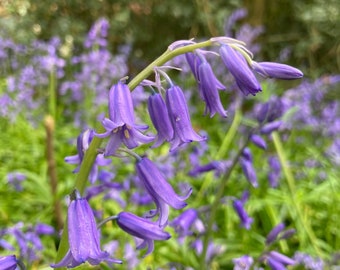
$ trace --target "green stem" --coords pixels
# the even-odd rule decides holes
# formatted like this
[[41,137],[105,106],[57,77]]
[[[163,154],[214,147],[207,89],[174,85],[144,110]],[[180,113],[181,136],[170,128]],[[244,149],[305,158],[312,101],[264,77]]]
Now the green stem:
[[246,136],[247,139],[242,146],[237,154],[233,159],[231,165],[225,173],[220,177],[221,181],[221,182],[217,190],[217,192],[212,205],[211,204],[211,209],[206,230],[206,233],[204,234],[203,243],[203,248],[202,253],[200,259],[200,263],[201,267],[204,267],[201,269],[208,269],[208,265],[206,265],[206,261],[205,260],[209,242],[211,236],[213,232],[213,226],[215,222],[216,218],[217,211],[221,203],[221,200],[225,193],[225,188],[227,183],[230,178],[232,172],[235,167],[239,162],[239,158],[241,155],[243,151],[247,146],[249,142],[249,136]]
[[[173,50],[167,50],[160,56],[144,69],[133,79],[132,79],[128,85],[132,92],[142,81],[150,76],[153,72],[155,66],[161,66],[176,56],[190,52],[200,48],[211,46],[215,43],[210,40],[205,41],[177,48]],[[75,185],[75,189],[77,189],[82,196],[86,187],[88,181],[88,177],[92,167],[97,155],[97,150],[100,146],[103,140],[103,139],[96,137],[95,136],[91,142],[89,147],[85,153],[84,158],[80,167],[79,174],[78,172]],[[69,248],[68,241],[67,229],[64,229],[62,234],[60,243],[57,254],[56,262],[59,262],[64,256]],[[104,131],[102,126],[98,133],[100,133]],[[67,224],[67,220],[66,220],[64,224]]]
[[[240,106],[238,106],[235,111],[235,113],[233,121],[226,135],[223,140],[220,148],[216,155],[214,156],[214,160],[221,160],[228,151],[230,145],[234,138],[236,134],[242,118],[242,112],[240,108]],[[213,173],[208,173],[204,179],[203,183],[196,197],[196,202],[200,202],[203,198],[203,197],[210,185],[213,180],[214,177]]]
[[49,76],[49,98],[48,100],[49,104],[49,109],[48,107],[49,114],[54,118],[52,119],[56,119],[56,81],[54,69],[52,69]]
[[309,239],[310,244],[318,255],[321,256],[321,253],[317,245],[317,240],[315,235],[309,223],[306,222],[304,218],[302,213],[303,213],[301,208],[297,201],[296,196],[295,182],[293,174],[290,169],[288,163],[282,143],[278,133],[273,131],[272,135],[273,141],[280,161],[290,193],[291,199],[291,203],[294,207],[295,213],[298,219],[298,224],[299,226],[298,233],[306,232],[306,234]]

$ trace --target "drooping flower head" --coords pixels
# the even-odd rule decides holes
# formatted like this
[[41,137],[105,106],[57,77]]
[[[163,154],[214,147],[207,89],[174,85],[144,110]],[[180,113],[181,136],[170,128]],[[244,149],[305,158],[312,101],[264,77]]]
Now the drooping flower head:
[[100,245],[100,238],[99,231],[96,226],[95,218],[92,210],[89,204],[85,198],[80,197],[79,193],[76,190],[73,195],[75,196],[68,207],[68,221],[67,225],[69,242],[69,250],[61,261],[50,266],[54,268],[65,267],[73,268],[87,261],[92,265],[98,265],[100,262],[105,261],[109,263],[122,263],[120,260],[112,259],[107,252],[101,250]]
[[103,134],[94,134],[101,138],[110,137],[108,144],[106,145],[104,155],[106,156],[113,155],[121,144],[125,144],[127,148],[131,149],[137,147],[141,143],[149,143],[154,140],[154,137],[147,136],[141,133],[142,130],[146,130],[149,126],[145,125],[137,125],[135,122],[133,103],[129,87],[124,82],[118,82],[117,84],[112,86],[109,92],[109,100],[108,104],[109,110],[109,118],[106,118],[101,122],[106,130]]
[[155,93],[148,98],[148,109],[151,120],[154,126],[158,133],[156,137],[156,141],[152,147],[157,147],[163,143],[165,141],[169,141],[173,138],[174,132],[169,116],[168,110],[163,99],[162,95],[158,93]]
[[244,256],[237,258],[233,259],[234,266],[233,270],[249,270],[252,265],[254,261],[254,259],[248,255],[244,255]]
[[230,46],[225,44],[222,44],[219,51],[223,62],[235,79],[237,85],[244,95],[246,96],[250,94],[255,95],[262,90],[260,85],[244,57],[237,51]]
[[141,249],[147,247],[147,251],[143,258],[149,254],[153,251],[154,247],[154,240],[168,240],[172,236],[166,232],[155,222],[153,222],[145,218],[142,218],[128,212],[120,212],[117,217],[117,223],[120,228],[129,234],[144,240],[136,249]]
[[176,209],[182,209],[188,204],[184,202],[190,195],[192,191],[191,187],[183,197],[176,194],[172,187],[167,181],[159,170],[154,163],[147,158],[144,157],[137,161],[136,166],[137,174],[139,178],[143,183],[147,191],[154,201],[156,205],[157,209],[151,216],[159,215],[159,226],[163,227],[167,223],[169,212],[169,205]]
[[249,183],[255,188],[258,187],[257,177],[256,172],[253,165],[253,161],[251,152],[249,148],[245,148],[243,151],[241,156],[239,160],[244,174]]
[[191,124],[190,116],[188,107],[186,102],[185,97],[180,87],[173,84],[166,92],[166,105],[169,113],[169,117],[171,121],[174,132],[174,135],[171,141],[171,147],[170,151],[174,150],[174,149],[183,144],[194,141],[201,141],[205,139],[196,133],[193,128]]
[[298,79],[303,77],[303,73],[298,69],[288,65],[279,63],[271,62],[257,62],[253,61],[252,64],[252,68],[259,74],[266,78],[274,78],[286,80],[291,80]]
[[251,225],[253,222],[253,218],[249,217],[245,209],[244,210],[244,205],[241,201],[236,199],[236,200],[233,201],[233,206],[240,219],[241,223],[241,226],[248,230],[250,229]]
[[13,270],[17,269],[17,260],[15,255],[7,255],[9,256],[0,257],[0,269],[7,270]]
[[210,117],[213,117],[217,112],[223,117],[227,117],[226,112],[221,103],[219,95],[218,90],[224,90],[225,86],[216,78],[210,65],[201,53],[197,52],[198,53],[186,53],[186,57],[187,61],[198,84],[199,92],[201,98],[206,104],[205,110],[205,114],[210,114]]

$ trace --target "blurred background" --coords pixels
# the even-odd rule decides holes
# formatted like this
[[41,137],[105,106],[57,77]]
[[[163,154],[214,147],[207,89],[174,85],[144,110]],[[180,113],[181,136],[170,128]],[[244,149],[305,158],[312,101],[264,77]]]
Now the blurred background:
[[117,51],[120,45],[129,44],[132,50],[129,61],[130,71],[137,70],[165,50],[168,44],[179,39],[224,35],[226,19],[235,9],[246,8],[249,14],[238,23],[242,24],[248,23],[252,26],[263,26],[264,30],[257,40],[262,46],[261,53],[256,56],[258,60],[274,60],[284,57],[285,62],[303,68],[307,76],[313,78],[325,73],[339,73],[340,62],[340,2],[336,0],[303,0],[299,1],[279,0],[274,1],[268,0],[232,0],[228,1],[222,0],[211,1],[205,0],[175,0],[171,1],[161,0],[98,0],[89,1],[75,0],[47,0],[43,1],[31,0],[0,0],[0,36],[10,37],[17,43],[25,44],[35,39],[48,40],[55,36],[61,37],[63,45],[63,52],[65,57],[73,51],[80,50],[83,39],[93,23],[99,18],[104,17],[110,22],[109,36],[109,47],[112,52]]

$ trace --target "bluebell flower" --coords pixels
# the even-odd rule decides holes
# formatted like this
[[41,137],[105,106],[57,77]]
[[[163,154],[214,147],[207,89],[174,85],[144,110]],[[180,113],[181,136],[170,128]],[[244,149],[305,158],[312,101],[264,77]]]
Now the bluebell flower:
[[143,242],[137,246],[137,249],[141,249],[147,247],[147,251],[144,257],[151,253],[154,249],[154,240],[168,240],[172,236],[166,232],[156,223],[144,218],[139,217],[131,213],[126,212],[122,212],[118,214],[116,221],[119,227],[123,230],[129,234],[138,238],[143,239]]
[[[94,132],[92,129],[88,129],[83,132],[77,137],[77,155],[69,156],[65,157],[65,161],[68,163],[73,164],[78,164],[77,168],[72,172],[76,174],[79,170],[82,162],[86,151],[88,149],[91,142],[94,136]],[[89,176],[89,180],[92,185],[97,179],[98,177],[98,166],[105,166],[110,164],[112,160],[106,159],[104,158],[103,154],[98,154],[92,167]]]
[[267,146],[266,142],[265,141],[261,136],[256,134],[252,134],[250,138],[250,141],[260,148],[264,150],[266,150]]
[[110,137],[105,149],[104,155],[107,156],[113,155],[122,143],[128,148],[131,149],[137,147],[141,143],[149,143],[153,141],[154,137],[147,136],[141,133],[142,130],[146,130],[149,126],[145,125],[137,125],[135,122],[133,103],[131,93],[129,87],[125,83],[119,82],[117,84],[112,86],[109,92],[109,118],[105,118],[102,123],[107,132],[95,135],[101,138]]
[[273,156],[270,156],[268,159],[269,171],[268,176],[268,180],[269,184],[272,188],[276,188],[279,184],[279,179],[281,175],[281,167],[280,162],[277,157]]
[[0,257],[0,269],[7,270],[13,270],[17,269],[17,260],[15,255],[10,255],[6,256]]
[[206,139],[196,133],[193,129],[191,123],[189,111],[184,95],[180,87],[173,84],[166,92],[166,105],[169,113],[169,117],[171,121],[174,132],[174,135],[171,141],[171,147],[170,151],[174,150],[174,149],[183,144],[194,141],[201,141]]
[[253,61],[252,63],[252,67],[255,71],[261,75],[266,78],[274,78],[288,80],[298,79],[303,77],[303,73],[298,69],[288,65],[279,63],[271,62],[257,62]]
[[226,89],[218,80],[215,76],[209,63],[204,61],[198,66],[199,86],[200,92],[203,97],[203,99],[206,104],[205,110],[205,114],[210,113],[210,117],[213,117],[217,112],[223,117],[227,117],[226,112],[221,103],[218,90]]
[[87,261],[92,265],[98,265],[100,262],[105,261],[109,263],[122,263],[120,260],[112,259],[107,252],[101,250],[100,245],[100,238],[99,231],[96,226],[95,218],[92,210],[89,204],[85,198],[80,197],[79,193],[75,190],[75,198],[70,203],[68,210],[68,221],[67,225],[69,244],[69,250],[61,261],[50,266],[54,268],[65,267],[73,268]]
[[245,148],[243,151],[241,156],[239,160],[244,174],[250,184],[254,187],[258,187],[257,177],[256,172],[253,165],[252,155],[249,148]]
[[192,231],[190,231],[191,227],[198,218],[198,211],[192,208],[188,208],[190,209],[185,210],[182,214],[175,218],[170,224],[170,226],[174,227],[175,231],[179,234],[180,237],[187,236],[192,234]]
[[282,121],[278,120],[276,121],[274,121],[266,124],[260,129],[260,133],[263,134],[268,135],[272,133],[273,131],[278,130],[281,125],[282,125]]
[[235,199],[233,202],[233,206],[240,219],[241,223],[241,226],[248,230],[250,229],[251,225],[253,222],[254,221],[253,218],[249,217],[245,209],[244,208],[244,204],[241,200]]
[[286,269],[286,265],[293,265],[297,263],[292,259],[278,252],[274,251],[270,251],[265,257],[265,258],[267,261],[268,266],[273,270],[284,270]]
[[210,113],[211,118],[217,111],[222,117],[227,117],[226,112],[221,103],[219,95],[218,90],[225,90],[225,86],[218,80],[214,74],[210,65],[204,58],[204,56],[200,54],[199,56],[194,53],[185,53],[186,59],[195,78],[198,84],[199,92],[201,98],[206,104],[205,110],[205,114]]
[[300,252],[296,252],[293,258],[297,265],[300,265],[304,267],[304,269],[318,270],[322,270],[326,269],[326,265],[325,261],[321,258],[312,257],[311,255],[304,253]]
[[18,172],[10,172],[12,173],[8,173],[7,177],[8,179],[8,183],[14,187],[16,191],[22,191],[23,189],[22,182],[26,179],[26,175],[22,173]]
[[224,63],[228,69],[235,79],[237,85],[244,95],[246,96],[250,94],[255,95],[262,90],[260,85],[252,71],[249,66],[247,62],[242,55],[231,47],[227,45],[221,45],[219,52]]
[[192,187],[187,191],[186,195],[182,197],[176,194],[171,185],[169,184],[155,164],[147,158],[144,157],[137,161],[136,166],[137,174],[139,178],[143,183],[147,191],[154,201],[156,205],[156,211],[151,213],[150,217],[154,216],[159,214],[159,226],[163,227],[167,223],[169,212],[169,205],[176,209],[182,209],[188,204],[183,201],[189,197],[192,191]]
[[284,230],[285,226],[283,223],[280,223],[274,227],[268,234],[266,238],[266,245],[270,245],[271,244],[276,240],[277,240],[278,235]]
[[244,255],[244,256],[237,258],[233,259],[234,266],[233,270],[249,270],[252,265],[254,261],[254,259],[248,255]]
[[174,134],[174,132],[169,116],[168,110],[163,99],[161,94],[157,93],[154,93],[156,94],[151,95],[148,100],[148,109],[150,117],[154,126],[157,131],[156,141],[152,147],[157,147],[160,145],[165,141],[169,141],[173,138]]

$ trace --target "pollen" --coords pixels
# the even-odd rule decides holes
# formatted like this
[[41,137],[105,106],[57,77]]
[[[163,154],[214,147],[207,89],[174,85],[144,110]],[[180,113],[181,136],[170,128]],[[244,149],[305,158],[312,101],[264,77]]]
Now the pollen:
[[125,129],[124,131],[124,135],[128,140],[130,137],[130,135],[128,129]]

